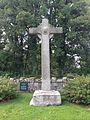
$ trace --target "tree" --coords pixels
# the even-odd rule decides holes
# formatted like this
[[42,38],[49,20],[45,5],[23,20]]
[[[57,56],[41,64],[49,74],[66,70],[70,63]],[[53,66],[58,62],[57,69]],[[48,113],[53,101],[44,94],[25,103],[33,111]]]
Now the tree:
[[[89,61],[89,46],[88,48],[89,41],[89,37],[90,37],[89,33],[90,19],[89,14],[88,5],[85,0],[37,0],[39,1],[33,0],[0,0],[0,23],[1,33],[0,40],[2,36],[3,38],[3,45],[0,45],[1,46],[1,50],[0,54],[1,58],[0,60],[1,70],[2,71],[6,73],[9,72],[9,74],[15,75],[26,76],[24,75],[36,76],[41,75],[41,67],[40,61],[41,57],[40,48],[41,46],[39,38],[35,35],[29,35],[29,27],[34,27],[38,26],[41,22],[42,18],[45,17],[49,19],[50,23],[56,27],[58,26],[62,26],[63,28],[63,34],[61,35],[54,35],[54,37],[50,40],[51,66],[51,70],[52,76],[56,76],[59,77],[64,76],[64,74],[71,72],[75,72],[79,74],[82,74],[84,69],[85,70],[84,74],[86,74],[90,73],[89,65],[88,67]],[[81,68],[79,69],[75,68],[75,55],[81,56]],[[4,67],[3,69],[2,62],[3,58],[4,60]],[[4,31],[5,35],[3,37],[2,34]]]

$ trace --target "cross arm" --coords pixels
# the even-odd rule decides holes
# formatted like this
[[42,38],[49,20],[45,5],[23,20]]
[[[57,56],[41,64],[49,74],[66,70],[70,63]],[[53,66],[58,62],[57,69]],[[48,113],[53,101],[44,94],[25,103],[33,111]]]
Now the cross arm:
[[56,33],[63,33],[63,28],[61,27],[50,27],[50,33],[53,33],[51,34]]
[[29,28],[29,34],[34,34],[38,33],[37,28]]
[[41,33],[41,27],[39,26],[36,28],[32,27],[34,28],[29,28],[29,34],[34,34]]

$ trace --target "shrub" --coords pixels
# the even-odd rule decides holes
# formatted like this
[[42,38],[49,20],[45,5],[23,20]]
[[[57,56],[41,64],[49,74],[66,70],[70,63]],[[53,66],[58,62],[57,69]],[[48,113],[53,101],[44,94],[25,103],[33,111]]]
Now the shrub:
[[8,79],[4,78],[0,78],[0,102],[3,101],[4,101],[16,98],[17,94],[16,89],[16,84],[12,81],[11,81]]
[[66,83],[63,94],[66,100],[68,100],[70,102],[80,104],[86,104],[86,105],[90,104],[90,78],[88,75],[87,77],[81,76],[82,77],[78,77],[73,80],[68,81],[68,83]]
[[71,73],[69,73],[65,76],[69,79],[74,79],[75,75]]

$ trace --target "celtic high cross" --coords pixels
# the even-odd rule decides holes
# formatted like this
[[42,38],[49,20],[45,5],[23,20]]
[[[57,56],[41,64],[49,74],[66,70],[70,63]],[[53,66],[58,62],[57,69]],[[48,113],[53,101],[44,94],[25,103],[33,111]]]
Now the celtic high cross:
[[29,34],[37,34],[39,38],[40,38],[42,42],[41,45],[41,63],[42,77],[42,86],[41,90],[48,91],[50,91],[50,85],[51,87],[50,82],[50,59],[49,44],[49,39],[52,38],[54,33],[62,33],[63,31],[62,32],[62,27],[53,27],[53,26],[49,24],[48,19],[42,19],[42,22],[38,27],[34,28],[29,28]]

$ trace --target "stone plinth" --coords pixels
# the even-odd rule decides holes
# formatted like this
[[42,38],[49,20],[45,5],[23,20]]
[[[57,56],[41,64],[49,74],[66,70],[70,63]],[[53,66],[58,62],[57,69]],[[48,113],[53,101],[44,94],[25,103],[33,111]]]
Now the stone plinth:
[[54,90],[49,91],[37,90],[36,90],[33,95],[33,97],[30,103],[30,105],[37,106],[42,106],[55,105],[60,105],[61,103],[61,96],[59,92]]

